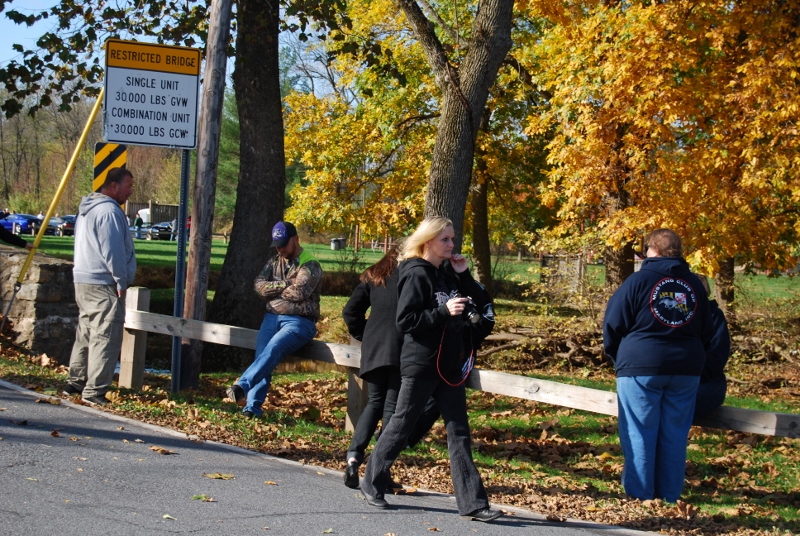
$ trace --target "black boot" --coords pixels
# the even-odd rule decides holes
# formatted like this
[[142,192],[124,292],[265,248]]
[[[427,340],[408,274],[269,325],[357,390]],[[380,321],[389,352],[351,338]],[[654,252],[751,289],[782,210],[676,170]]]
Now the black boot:
[[357,489],[359,486],[359,472],[358,474],[359,464],[356,462],[349,462],[347,465],[344,476],[344,482],[346,486],[353,489]]

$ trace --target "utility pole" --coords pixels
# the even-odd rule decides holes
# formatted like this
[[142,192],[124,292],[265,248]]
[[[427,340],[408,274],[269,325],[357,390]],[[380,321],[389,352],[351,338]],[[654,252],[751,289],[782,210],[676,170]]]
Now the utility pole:
[[[232,12],[232,0],[212,0],[206,54],[197,157],[197,166],[193,197],[189,256],[184,307],[184,317],[204,321],[206,316],[208,281],[211,253],[213,217],[221,127],[226,77],[227,53],[230,35]],[[180,388],[194,388],[199,387],[202,341],[184,339]]]

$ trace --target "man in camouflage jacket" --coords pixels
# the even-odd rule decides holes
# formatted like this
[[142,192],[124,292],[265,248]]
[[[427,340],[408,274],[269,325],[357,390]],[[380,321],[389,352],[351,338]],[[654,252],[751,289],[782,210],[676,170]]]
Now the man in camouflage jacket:
[[276,248],[277,254],[271,257],[255,280],[254,287],[257,294],[266,300],[266,313],[257,336],[255,357],[254,361],[234,384],[226,390],[227,397],[239,404],[244,401],[243,415],[251,418],[263,415],[262,407],[269,389],[273,370],[285,357],[311,341],[316,334],[316,323],[320,314],[320,289],[322,270],[319,263],[312,255],[301,248],[295,226],[290,223],[278,222],[272,229],[272,247]]

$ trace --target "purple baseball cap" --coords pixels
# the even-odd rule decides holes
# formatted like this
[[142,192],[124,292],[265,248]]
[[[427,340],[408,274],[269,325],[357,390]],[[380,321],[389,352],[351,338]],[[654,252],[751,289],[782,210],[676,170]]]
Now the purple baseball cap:
[[294,225],[291,223],[279,221],[279,222],[275,224],[272,230],[272,247],[280,248],[285,247],[288,243],[290,238],[297,236],[297,231]]

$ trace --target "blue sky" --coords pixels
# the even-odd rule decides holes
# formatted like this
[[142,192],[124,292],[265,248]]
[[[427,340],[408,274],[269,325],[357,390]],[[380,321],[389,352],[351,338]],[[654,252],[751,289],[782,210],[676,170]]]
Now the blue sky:
[[13,51],[12,44],[17,42],[27,48],[34,48],[37,37],[39,37],[54,25],[54,21],[47,20],[30,27],[15,24],[6,17],[6,11],[13,9],[24,14],[31,14],[40,12],[55,4],[55,0],[18,0],[6,6],[6,10],[0,13],[0,37],[0,64],[5,65],[10,60],[15,58],[20,59],[21,55]]

